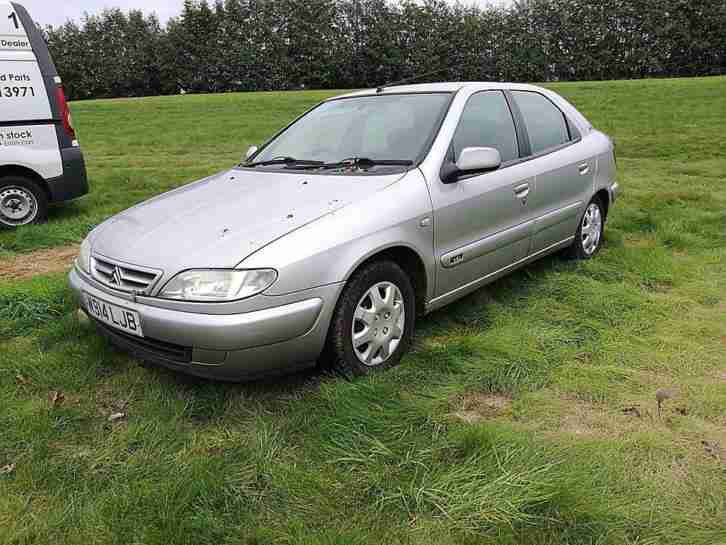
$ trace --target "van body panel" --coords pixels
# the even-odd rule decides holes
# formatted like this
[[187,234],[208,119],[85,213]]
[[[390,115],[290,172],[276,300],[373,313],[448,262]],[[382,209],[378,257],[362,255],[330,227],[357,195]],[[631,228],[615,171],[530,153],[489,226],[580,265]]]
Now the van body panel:
[[0,53],[0,122],[5,123],[19,121],[51,120],[53,118],[44,80],[37,63],[33,61],[20,61],[6,60],[5,56]]
[[60,79],[43,37],[25,8],[17,3],[0,1],[0,167],[19,166],[30,170],[44,180],[50,202],[59,202],[77,198],[89,192],[83,153],[72,131],[66,130],[64,101]]
[[54,124],[45,124],[43,125],[20,125],[0,126],[0,164],[23,166],[35,172],[46,180],[63,175],[63,165]]

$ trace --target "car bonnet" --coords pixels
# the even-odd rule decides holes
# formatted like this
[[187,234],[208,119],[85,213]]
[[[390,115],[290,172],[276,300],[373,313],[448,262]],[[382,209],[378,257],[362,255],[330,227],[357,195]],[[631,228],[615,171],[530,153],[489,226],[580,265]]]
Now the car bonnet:
[[312,175],[239,169],[225,172],[175,190],[140,204],[110,219],[97,230],[92,239],[94,253],[129,264],[163,270],[166,276],[191,268],[233,268],[246,257],[279,238],[317,219],[376,192],[402,178],[404,173],[381,175]]

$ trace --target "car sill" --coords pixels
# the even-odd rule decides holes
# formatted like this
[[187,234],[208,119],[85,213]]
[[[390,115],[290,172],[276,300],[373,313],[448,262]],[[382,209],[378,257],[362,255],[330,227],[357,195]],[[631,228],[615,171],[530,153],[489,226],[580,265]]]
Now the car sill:
[[575,236],[571,236],[551,245],[508,265],[481,277],[446,293],[432,299],[426,304],[428,312],[443,305],[444,301],[448,299],[453,300],[461,293],[471,289],[475,289],[478,285],[485,283],[489,279],[509,270],[517,267],[540,256],[572,241]]

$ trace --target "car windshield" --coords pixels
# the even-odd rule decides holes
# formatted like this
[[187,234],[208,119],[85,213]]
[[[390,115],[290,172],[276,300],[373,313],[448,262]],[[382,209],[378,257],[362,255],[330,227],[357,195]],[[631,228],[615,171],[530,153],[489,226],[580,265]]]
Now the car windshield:
[[378,161],[399,161],[403,164],[414,164],[433,138],[450,98],[449,93],[422,94],[378,95],[334,100],[321,104],[295,122],[266,146],[253,160],[253,165],[274,161],[274,168],[315,168],[314,164],[302,165],[306,161],[333,164],[357,158],[365,158],[369,169]]

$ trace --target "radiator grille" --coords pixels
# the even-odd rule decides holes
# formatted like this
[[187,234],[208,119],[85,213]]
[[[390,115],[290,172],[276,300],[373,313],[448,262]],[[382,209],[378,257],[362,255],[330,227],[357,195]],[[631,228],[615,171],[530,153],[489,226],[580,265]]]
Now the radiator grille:
[[103,284],[114,289],[139,294],[148,295],[161,275],[161,271],[122,264],[98,255],[93,255],[91,267],[93,277]]

